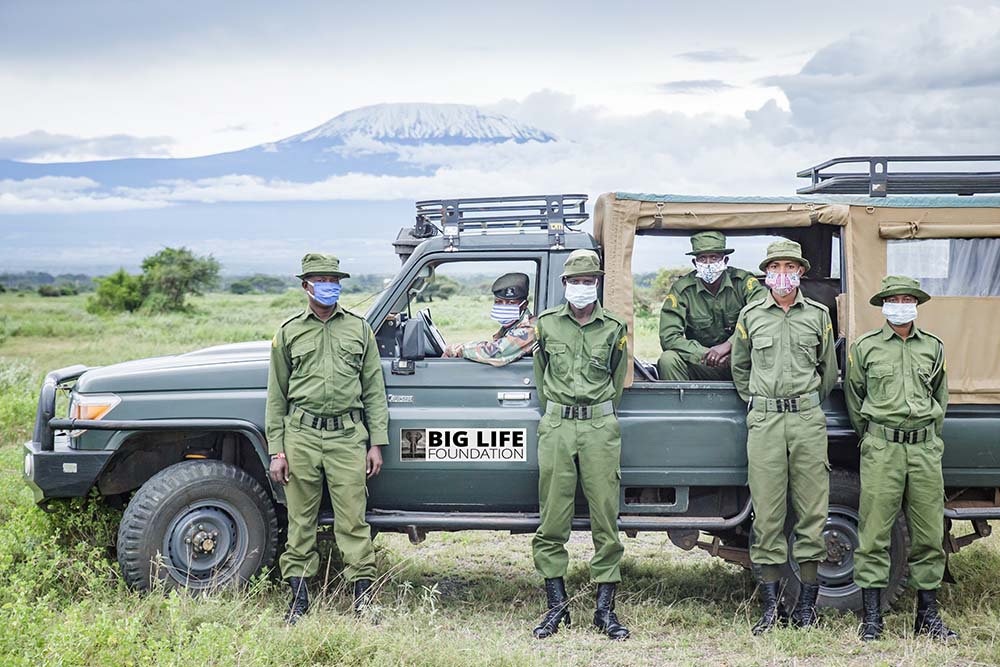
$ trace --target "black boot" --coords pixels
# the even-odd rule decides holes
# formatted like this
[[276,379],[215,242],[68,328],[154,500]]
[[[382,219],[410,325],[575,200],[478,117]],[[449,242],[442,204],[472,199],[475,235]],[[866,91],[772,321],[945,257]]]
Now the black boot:
[[801,628],[811,627],[817,624],[818,620],[816,605],[819,589],[819,584],[812,584],[802,583],[798,600],[791,614],[791,622],[794,627]]
[[936,590],[917,590],[918,607],[915,622],[914,631],[916,635],[924,634],[934,639],[945,641],[957,639],[959,635],[945,625],[939,614],[936,598]]
[[561,622],[568,626],[571,622],[570,613],[568,607],[569,601],[566,592],[563,578],[545,579],[545,589],[547,600],[547,611],[540,624],[532,630],[535,638],[540,639],[546,638],[556,633]]
[[758,622],[752,627],[752,635],[760,635],[770,630],[781,621],[783,616],[782,611],[779,607],[779,582],[760,582],[759,587],[762,609],[762,615]]
[[615,613],[615,601],[616,583],[611,583],[598,583],[596,608],[593,621],[595,626],[610,638],[614,640],[623,640],[629,637],[629,630],[620,623]]
[[292,598],[290,602],[288,611],[285,618],[286,623],[292,625],[296,623],[298,619],[308,611],[309,607],[309,603],[306,578],[300,577],[290,577],[288,580],[292,593]]
[[354,588],[353,607],[355,615],[360,616],[372,604],[372,594],[370,590],[373,582],[369,579],[359,579],[354,582]]
[[863,607],[863,616],[862,623],[859,630],[859,635],[862,641],[871,641],[879,639],[884,627],[881,609],[881,589],[869,588],[871,589],[862,589]]

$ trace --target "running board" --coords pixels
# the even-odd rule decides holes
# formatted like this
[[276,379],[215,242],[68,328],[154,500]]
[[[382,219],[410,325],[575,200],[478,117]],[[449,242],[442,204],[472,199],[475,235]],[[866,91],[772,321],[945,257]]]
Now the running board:
[[[540,521],[537,513],[509,513],[415,512],[374,510],[367,513],[366,520],[372,528],[383,531],[417,529],[423,531],[495,530],[517,532],[532,532],[538,528]],[[748,500],[740,512],[732,517],[695,517],[623,516],[618,518],[618,526],[621,531],[664,531],[680,529],[714,531],[731,529],[745,522],[751,514],[751,504]],[[590,530],[590,518],[576,517],[572,521],[572,529],[580,531]],[[331,512],[323,512],[319,518],[319,526],[333,525],[334,518]]]

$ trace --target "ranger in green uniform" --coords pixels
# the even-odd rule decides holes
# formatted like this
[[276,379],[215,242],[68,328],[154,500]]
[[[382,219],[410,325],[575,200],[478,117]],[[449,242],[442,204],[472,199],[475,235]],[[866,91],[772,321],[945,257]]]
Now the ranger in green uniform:
[[901,275],[884,277],[881,290],[871,298],[870,304],[881,307],[887,324],[859,337],[850,348],[845,393],[849,417],[861,440],[860,544],[855,554],[854,580],[863,591],[864,621],[859,631],[863,640],[876,640],[882,633],[881,591],[888,584],[890,567],[889,552],[891,529],[901,509],[905,509],[910,533],[909,584],[917,591],[918,605],[914,632],[945,640],[958,636],[941,621],[935,597],[945,571],[944,534],[944,492],[941,461],[944,447],[941,433],[948,401],[948,393],[943,344],[939,338],[915,325],[917,306],[931,299],[916,280]]
[[662,353],[658,362],[658,378],[667,381],[712,380],[731,380],[730,357],[735,326],[740,310],[748,303],[764,296],[767,291],[751,273],[728,265],[728,255],[734,251],[726,247],[726,238],[722,233],[712,231],[695,233],[691,238],[692,251],[686,254],[692,256],[695,270],[677,280],[666,297],[661,309],[659,331]]
[[793,556],[800,570],[801,592],[791,618],[796,627],[812,626],[817,620],[815,605],[818,592],[817,567],[827,554],[823,533],[828,512],[829,478],[826,420],[821,405],[836,383],[838,374],[831,320],[827,307],[804,296],[798,288],[800,278],[811,266],[802,256],[799,243],[779,240],[768,247],[766,259],[760,264],[770,294],[747,305],[740,313],[732,353],[733,380],[741,397],[748,402],[748,480],[754,507],[753,540],[750,551],[751,561],[760,567],[763,616],[753,629],[755,635],[769,630],[779,619],[778,592],[781,567],[788,561],[787,542],[783,532],[788,494],[797,517]]
[[283,322],[272,340],[265,422],[271,460],[270,473],[272,480],[285,485],[288,520],[287,546],[279,561],[283,578],[288,580],[293,594],[286,621],[293,623],[309,609],[306,580],[318,572],[317,521],[325,474],[335,516],[334,535],[345,562],[344,579],[354,583],[354,607],[359,614],[370,599],[369,589],[376,572],[370,529],[366,521],[366,477],[377,475],[383,463],[379,447],[387,443],[388,409],[377,344],[366,320],[339,306],[340,280],[350,275],[339,270],[339,260],[332,255],[306,254],[302,261],[301,284],[310,297],[307,309]]
[[531,353],[535,344],[534,332],[536,320],[528,308],[529,276],[523,273],[507,273],[497,278],[492,285],[491,290],[494,296],[494,303],[489,316],[500,324],[500,328],[493,336],[491,340],[450,345],[445,349],[443,357],[457,357],[497,367],[504,366],[518,360]]
[[591,581],[598,583],[594,625],[613,639],[625,639],[630,634],[615,615],[615,589],[621,578],[619,563],[624,549],[618,531],[621,437],[615,409],[622,395],[628,360],[626,325],[620,318],[603,309],[597,298],[597,284],[602,272],[597,254],[589,250],[576,250],[567,258],[562,276],[567,304],[543,312],[538,318],[537,333],[538,348],[534,357],[535,380],[544,414],[538,428],[539,497],[541,522],[533,540],[533,556],[536,569],[544,577],[548,611],[533,635],[541,639],[556,633],[560,622],[570,623],[564,579],[569,558],[565,546],[570,535],[578,475],[588,504],[595,552],[590,564]]

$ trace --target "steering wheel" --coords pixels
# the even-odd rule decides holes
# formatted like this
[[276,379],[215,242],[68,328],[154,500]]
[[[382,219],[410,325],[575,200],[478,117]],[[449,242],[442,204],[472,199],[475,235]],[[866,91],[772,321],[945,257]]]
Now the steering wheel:
[[432,353],[428,356],[440,357],[445,353],[446,343],[444,338],[433,322],[429,308],[419,310],[417,315],[425,324],[426,338],[426,342]]

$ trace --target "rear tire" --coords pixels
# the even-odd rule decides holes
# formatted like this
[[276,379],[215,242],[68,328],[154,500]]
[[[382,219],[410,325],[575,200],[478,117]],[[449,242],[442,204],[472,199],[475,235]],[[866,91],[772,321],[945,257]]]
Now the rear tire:
[[161,471],[148,480],[133,497],[124,514],[118,532],[118,558],[126,584],[140,590],[147,590],[159,582],[166,587],[205,590],[243,584],[274,561],[278,529],[274,505],[263,487],[244,471],[232,465],[212,460],[180,462]]
[[[818,606],[847,611],[858,611],[862,609],[861,589],[853,582],[854,554],[858,546],[858,510],[860,498],[860,478],[857,472],[841,469],[832,469],[830,477],[829,513],[824,535],[828,549],[827,559],[819,564],[818,578],[820,583]],[[891,534],[889,583],[881,595],[883,609],[887,609],[898,599],[906,584],[908,568],[909,536],[905,516],[901,511],[894,523]],[[790,506],[784,530],[789,542],[789,561],[784,568],[785,592],[786,600],[793,602],[797,600],[801,585],[797,566],[791,558],[795,517]]]

